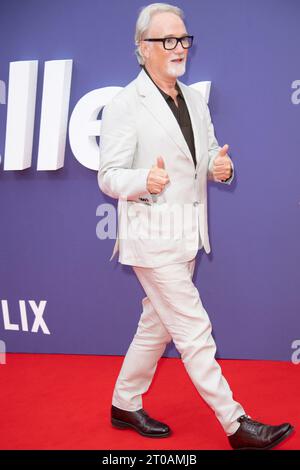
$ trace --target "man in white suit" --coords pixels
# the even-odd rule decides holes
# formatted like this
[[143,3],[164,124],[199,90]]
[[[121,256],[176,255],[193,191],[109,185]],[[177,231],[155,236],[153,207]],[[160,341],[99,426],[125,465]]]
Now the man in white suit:
[[137,56],[142,69],[137,78],[124,88],[104,109],[102,119],[98,180],[101,191],[118,200],[118,236],[113,253],[119,252],[119,263],[131,265],[146,294],[142,301],[143,309],[137,331],[127,352],[112,396],[111,423],[120,429],[131,428],[147,437],[168,437],[171,432],[169,426],[150,417],[143,408],[142,396],[149,388],[159,360],[169,342],[173,340],[188,373],[200,395],[213,409],[233,448],[244,449],[267,449],[275,446],[289,435],[293,428],[287,423],[275,426],[265,425],[251,419],[240,404],[236,402],[215,358],[216,346],[211,333],[212,327],[197,290],[192,280],[197,252],[202,246],[208,254],[210,250],[207,222],[207,179],[229,184],[234,176],[233,164],[227,153],[228,146],[219,147],[207,104],[199,92],[185,85],[176,79],[184,74],[188,51],[194,39],[188,34],[179,8],[162,3],[149,5],[140,12],[136,27]]

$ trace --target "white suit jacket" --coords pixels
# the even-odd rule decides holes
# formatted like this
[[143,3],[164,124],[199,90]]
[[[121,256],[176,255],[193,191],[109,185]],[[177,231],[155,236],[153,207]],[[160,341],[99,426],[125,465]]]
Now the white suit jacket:
[[[98,174],[98,185],[105,194],[118,199],[118,232],[111,259],[119,250],[119,263],[144,267],[156,267],[168,264],[190,260],[196,256],[198,249],[204,247],[206,253],[210,252],[207,218],[207,179],[212,179],[212,169],[213,161],[220,149],[215,136],[208,107],[201,93],[178,81],[189,111],[194,135],[197,164],[195,168],[191,153],[175,117],[162,95],[145,71],[141,70],[138,76],[117,94],[105,107],[102,114],[100,145],[100,164]],[[160,194],[150,194],[146,188],[149,169],[155,164],[158,156],[162,156],[170,181]],[[233,176],[225,183],[231,183]]]

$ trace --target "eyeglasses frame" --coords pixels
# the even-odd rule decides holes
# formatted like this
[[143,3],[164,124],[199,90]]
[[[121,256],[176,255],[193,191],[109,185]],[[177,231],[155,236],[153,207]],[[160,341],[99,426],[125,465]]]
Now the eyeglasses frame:
[[[188,49],[192,47],[193,43],[194,36],[192,35],[186,35],[180,38],[174,37],[172,36],[164,38],[147,38],[143,39],[143,41],[152,42],[162,42],[165,50],[172,50],[176,49],[179,41],[183,49]],[[176,39],[176,44],[173,48],[169,49],[165,47],[165,41],[169,39]],[[189,38],[191,41],[191,45],[188,47],[184,47],[182,43],[182,40],[186,38]]]

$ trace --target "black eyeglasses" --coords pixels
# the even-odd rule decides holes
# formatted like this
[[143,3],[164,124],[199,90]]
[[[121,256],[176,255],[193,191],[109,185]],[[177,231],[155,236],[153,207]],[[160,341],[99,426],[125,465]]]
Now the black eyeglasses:
[[162,42],[163,44],[164,49],[169,50],[175,49],[180,41],[181,45],[184,49],[188,49],[192,47],[193,41],[194,36],[188,35],[180,38],[173,37],[159,38],[147,38],[142,41],[155,42]]

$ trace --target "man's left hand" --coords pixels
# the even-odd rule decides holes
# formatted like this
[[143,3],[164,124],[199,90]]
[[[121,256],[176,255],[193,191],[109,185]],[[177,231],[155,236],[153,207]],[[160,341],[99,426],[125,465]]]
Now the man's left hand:
[[218,154],[214,161],[212,172],[214,180],[217,181],[224,181],[228,179],[229,179],[232,174],[232,169],[231,160],[227,153],[229,147],[226,143],[221,149]]

